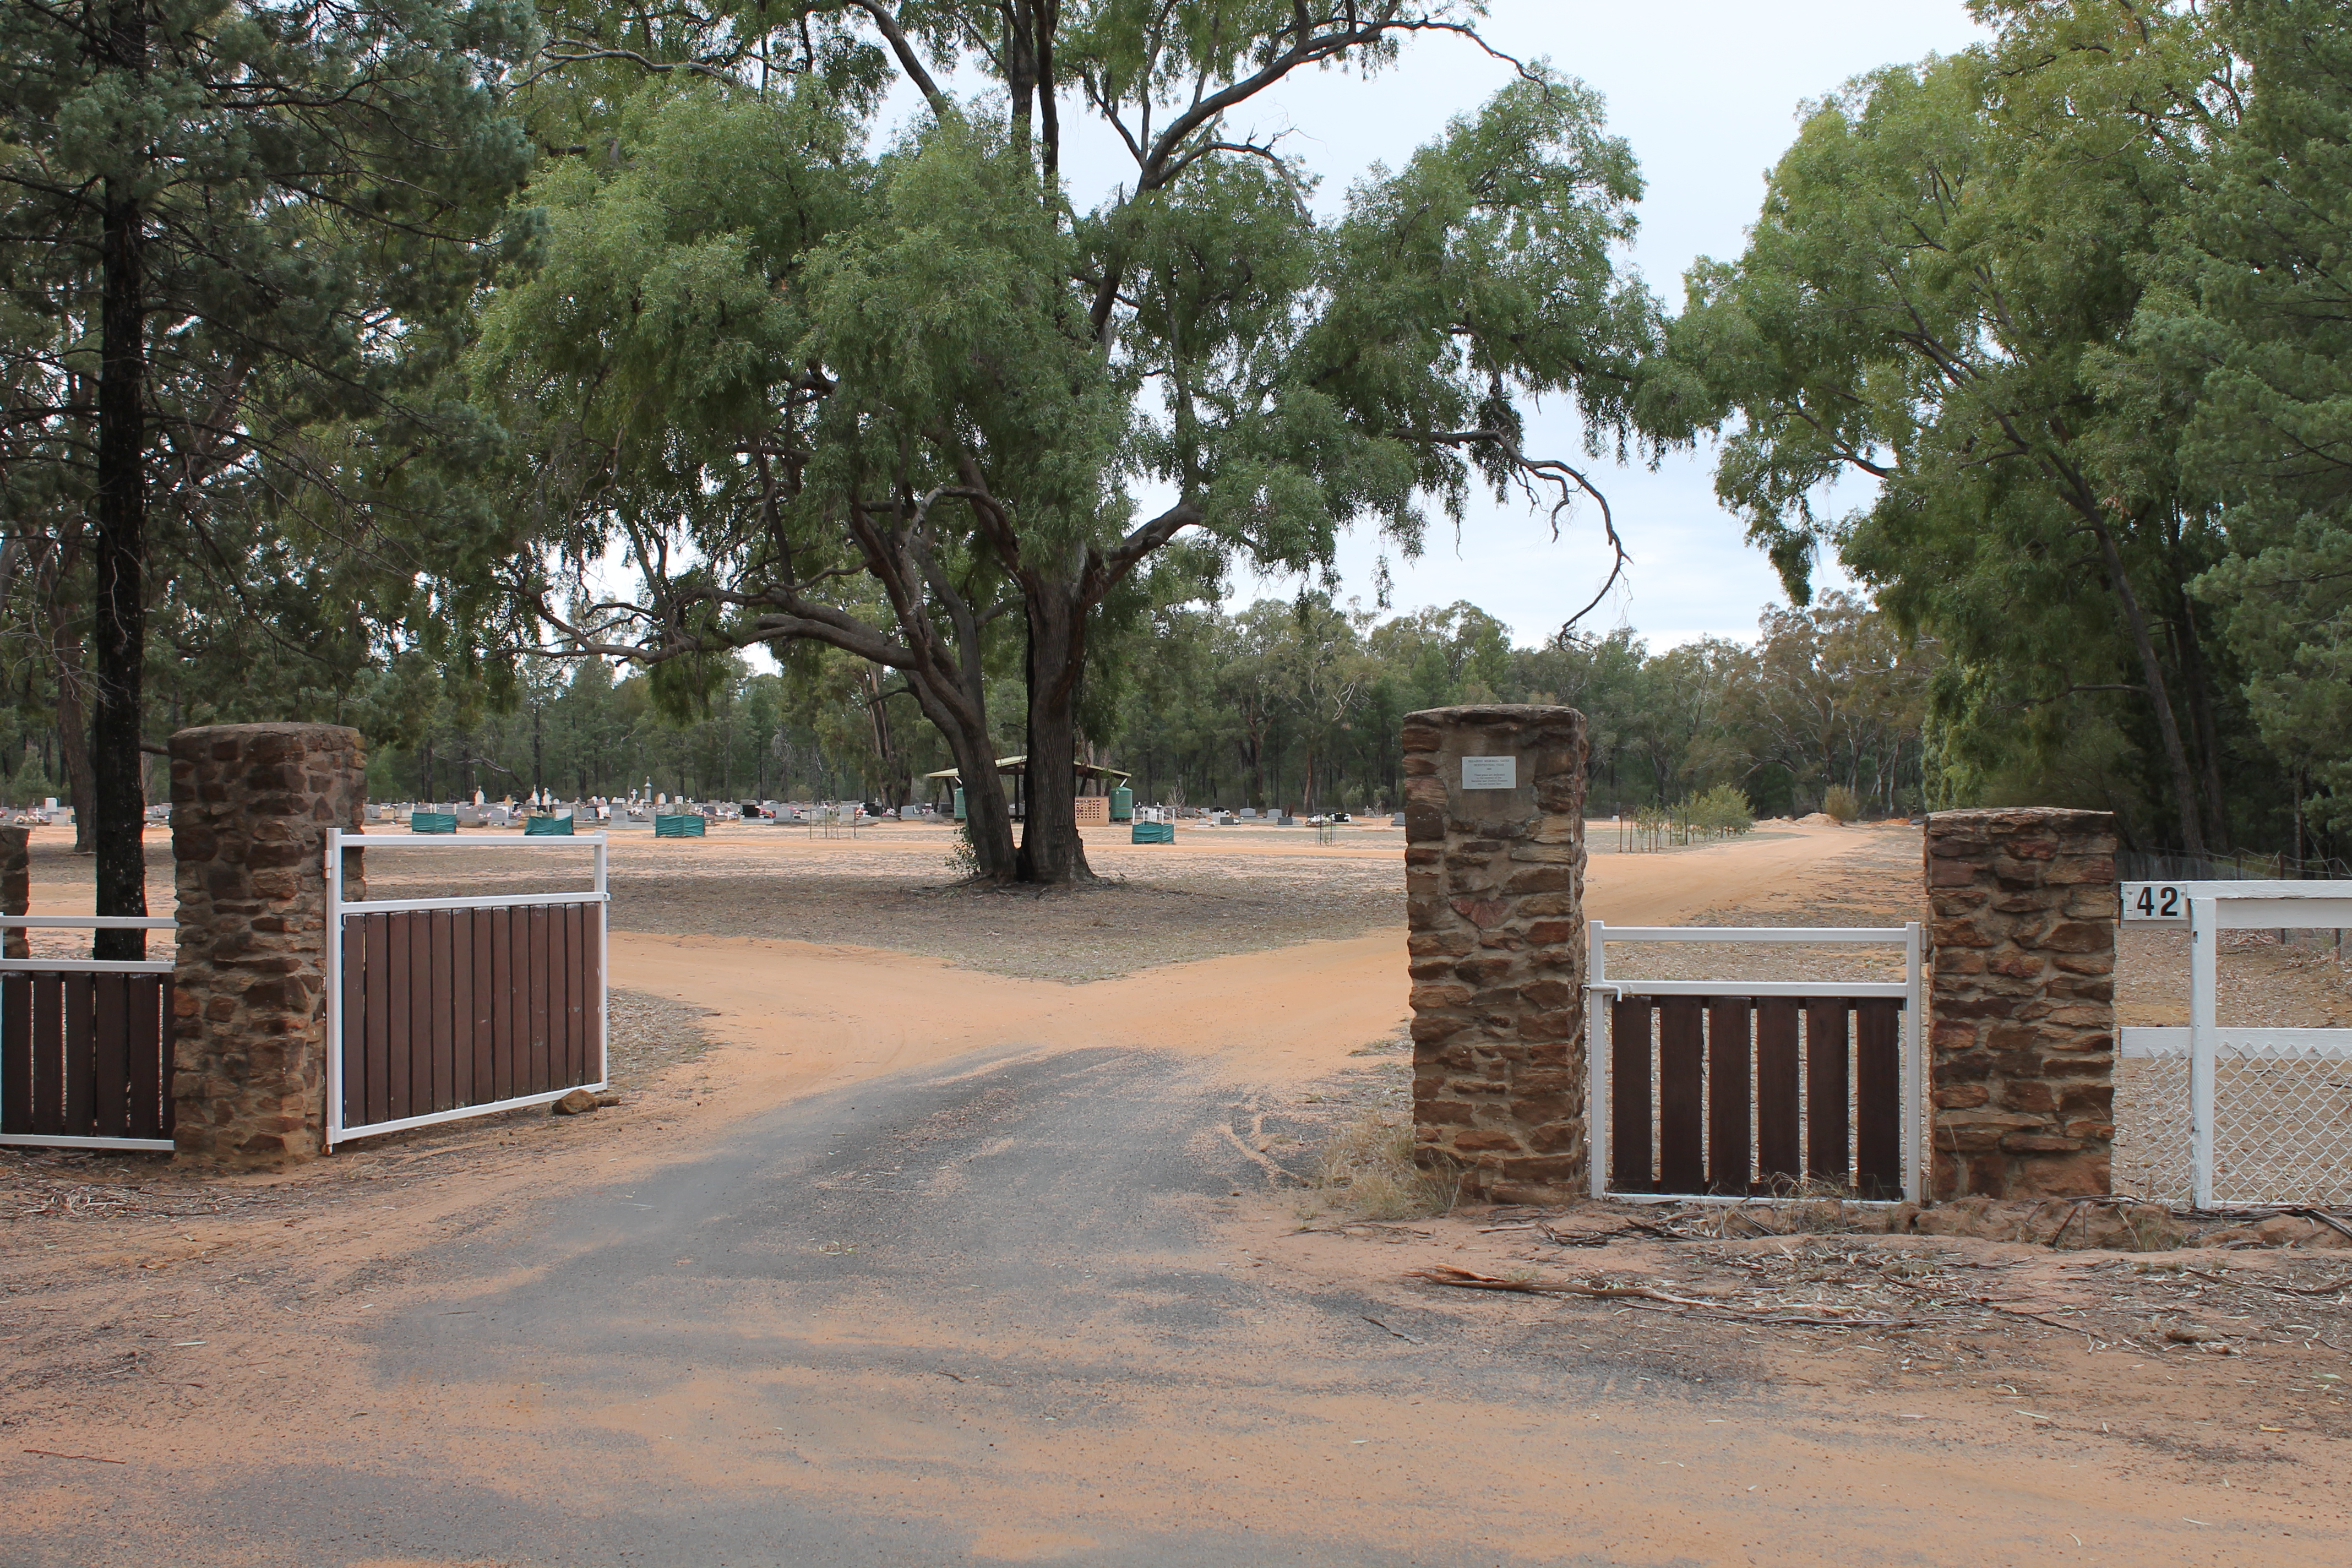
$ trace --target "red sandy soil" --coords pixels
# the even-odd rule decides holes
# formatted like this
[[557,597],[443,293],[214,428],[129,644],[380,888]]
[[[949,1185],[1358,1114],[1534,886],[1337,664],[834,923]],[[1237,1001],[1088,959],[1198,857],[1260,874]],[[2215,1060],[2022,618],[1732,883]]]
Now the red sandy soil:
[[[111,1501],[134,1480],[191,1496],[300,1480],[305,1465],[402,1476],[439,1464],[516,1498],[786,1498],[862,1515],[944,1521],[964,1560],[1093,1562],[1166,1531],[1214,1525],[1385,1562],[1982,1562],[2343,1563],[2347,1518],[2347,1254],[2183,1251],[2149,1260],[1941,1237],[1801,1237],[1693,1242],[1621,1229],[1631,1209],[1589,1205],[1551,1223],[1602,1243],[1561,1247],[1518,1213],[1366,1226],[1324,1213],[1262,1130],[1308,1106],[1392,1104],[1395,1056],[1368,1058],[1405,1018],[1402,933],[1357,878],[1396,875],[1397,848],[1223,839],[1158,855],[1104,842],[1089,853],[1130,885],[1031,905],[939,892],[938,841],[752,841],[616,847],[614,982],[700,1010],[711,1047],[632,1086],[623,1109],[565,1121],[520,1114],[403,1136],[281,1174],[204,1176],[134,1161],[0,1155],[0,1563],[328,1561],[292,1543],[219,1556],[168,1510],[129,1519]],[[568,1396],[560,1359],[523,1382],[394,1365],[370,1348],[376,1325],[473,1310],[435,1260],[533,1238],[583,1186],[649,1180],[756,1118],[818,1094],[971,1061],[975,1081],[1013,1052],[1044,1060],[1110,1046],[1181,1057],[1185,1080],[1231,1099],[1237,1122],[1202,1160],[1249,1156],[1262,1181],[1192,1207],[1205,1240],[1158,1265],[1247,1279],[1269,1304],[1224,1352],[1203,1358],[1109,1312],[1051,1347],[855,1289],[820,1301],[730,1299],[730,1323],[776,1339],[773,1370],[751,1383],[649,1363],[625,1399]],[[1590,912],[1615,923],[1904,917],[1916,897],[1916,836],[1901,829],[1801,828],[1714,848],[1591,859]],[[1437,1263],[1542,1281],[1601,1279],[1726,1301],[1760,1278],[1825,1301],[1871,1301],[1891,1258],[1913,1253],[1938,1286],[1916,1331],[1769,1325],[1664,1305],[1446,1289],[1407,1276]],[[820,940],[779,940],[688,918],[710,903],[680,889],[701,867],[728,896],[765,878],[766,898],[817,908]],[[1247,891],[1246,930],[1198,919],[1166,950],[1137,919],[1202,897],[1222,878]],[[1092,1368],[1039,1404],[982,1369],[1031,1363]],[[823,1369],[793,1347],[905,1351],[902,1371]],[[1258,901],[1289,900],[1307,929],[1360,929],[1286,946]],[[1361,1336],[1338,1339],[1308,1302],[1360,1298]],[[36,909],[71,908],[71,867],[48,858]],[[955,944],[979,909],[1013,934],[975,952]],[[912,942],[904,912],[923,899],[951,912]],[[1482,1368],[1477,1398],[1433,1369]],[[1125,956],[1095,980],[1093,950],[1116,941]],[[2204,1344],[2168,1341],[2167,1323],[2210,1329]],[[809,1240],[814,1250],[883,1244],[850,1236]],[[694,1275],[696,1242],[679,1237],[678,1279]],[[2121,1301],[2137,1317],[2072,1318]],[[1563,1366],[1588,1393],[1562,1404]]]

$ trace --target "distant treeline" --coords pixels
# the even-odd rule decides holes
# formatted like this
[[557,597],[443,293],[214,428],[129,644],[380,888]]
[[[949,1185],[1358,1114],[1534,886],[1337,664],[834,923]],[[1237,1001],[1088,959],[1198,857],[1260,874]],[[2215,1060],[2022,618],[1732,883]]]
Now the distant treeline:
[[[1512,647],[1508,627],[1470,603],[1386,618],[1311,594],[1293,602],[1264,600],[1239,613],[1181,607],[1163,610],[1118,666],[1126,674],[1085,750],[1094,761],[1132,772],[1139,800],[1206,805],[1380,810],[1400,799],[1401,721],[1415,710],[1466,702],[1561,702],[1591,720],[1590,803],[1601,815],[1685,801],[1716,784],[1736,785],[1761,815],[1812,811],[1831,786],[1844,785],[1872,815],[1917,810],[1927,761],[1920,732],[1934,649],[1895,637],[1882,616],[1853,598],[1832,594],[1811,610],[1769,612],[1752,646],[1710,638],[1653,653],[1630,629],[1532,648]],[[444,710],[416,744],[382,752],[370,783],[377,795],[445,799],[479,788],[493,796],[547,789],[568,797],[647,789],[697,797],[928,799],[943,786],[921,776],[949,765],[942,744],[894,682],[845,658],[771,674],[736,665],[709,688],[700,714],[683,723],[666,718],[650,679],[591,661],[515,690],[512,708]],[[1018,732],[999,736],[1000,755],[1021,752]]]

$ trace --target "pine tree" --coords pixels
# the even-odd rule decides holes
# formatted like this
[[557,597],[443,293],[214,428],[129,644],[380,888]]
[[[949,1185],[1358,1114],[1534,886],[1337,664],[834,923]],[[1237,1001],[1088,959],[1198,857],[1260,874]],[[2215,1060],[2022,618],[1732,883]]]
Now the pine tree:
[[[196,531],[177,548],[201,550],[205,487],[264,466],[291,430],[322,419],[381,418],[461,335],[466,310],[499,255],[503,205],[529,169],[529,146],[501,103],[505,74],[536,45],[530,8],[509,0],[47,0],[0,11],[0,270],[5,500],[13,528],[89,541],[98,911],[144,914],[142,763],[147,611],[158,583],[185,563],[154,554],[153,523],[161,497]],[[139,932],[100,933],[100,956],[138,956]]]

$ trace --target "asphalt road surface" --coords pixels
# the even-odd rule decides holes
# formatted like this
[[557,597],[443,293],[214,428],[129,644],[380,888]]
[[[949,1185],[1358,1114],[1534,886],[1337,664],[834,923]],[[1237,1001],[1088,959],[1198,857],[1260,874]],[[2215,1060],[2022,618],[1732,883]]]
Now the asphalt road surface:
[[[1169,1565],[2053,1561],[2050,1541],[2159,1542],[2147,1487],[2102,1476],[2091,1455],[2031,1432],[1956,1446],[1729,1351],[1675,1355],[1522,1298],[1447,1296],[1379,1269],[1319,1270],[1284,1252],[1290,1205],[1235,1131],[1253,1112],[1204,1063],[1160,1052],[992,1052],[778,1106],[734,1124],[712,1147],[446,1226],[434,1245],[387,1255],[370,1289],[327,1327],[258,1322],[240,1407],[153,1416],[136,1463],[12,1462],[0,1564],[914,1564],[1021,1562]],[[2323,1544],[2280,1541],[2264,1561],[2326,1562]],[[2166,1561],[2236,1561],[2184,1542]]]

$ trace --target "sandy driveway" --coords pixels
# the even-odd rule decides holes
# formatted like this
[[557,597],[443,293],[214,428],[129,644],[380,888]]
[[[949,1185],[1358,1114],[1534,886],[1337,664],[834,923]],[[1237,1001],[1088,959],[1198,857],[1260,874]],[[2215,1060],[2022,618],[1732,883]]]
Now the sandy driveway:
[[[1080,986],[979,973],[938,958],[882,950],[744,938],[652,935],[616,930],[611,940],[613,983],[712,1009],[709,1032],[740,1051],[728,1066],[762,1100],[940,1062],[970,1050],[1013,1042],[1045,1050],[1107,1046],[1212,1057],[1228,1082],[1256,1083],[1319,1076],[1344,1066],[1348,1052],[1406,1022],[1408,981],[1401,931],[1162,966]],[[1587,870],[1587,909],[1593,918],[1623,925],[1671,924],[1712,906],[1738,903],[1805,881],[1865,837],[1853,830],[1799,829],[1762,841],[1709,847],[1670,856],[1593,856]],[[1264,850],[1268,854],[1300,854],[1293,843]]]

